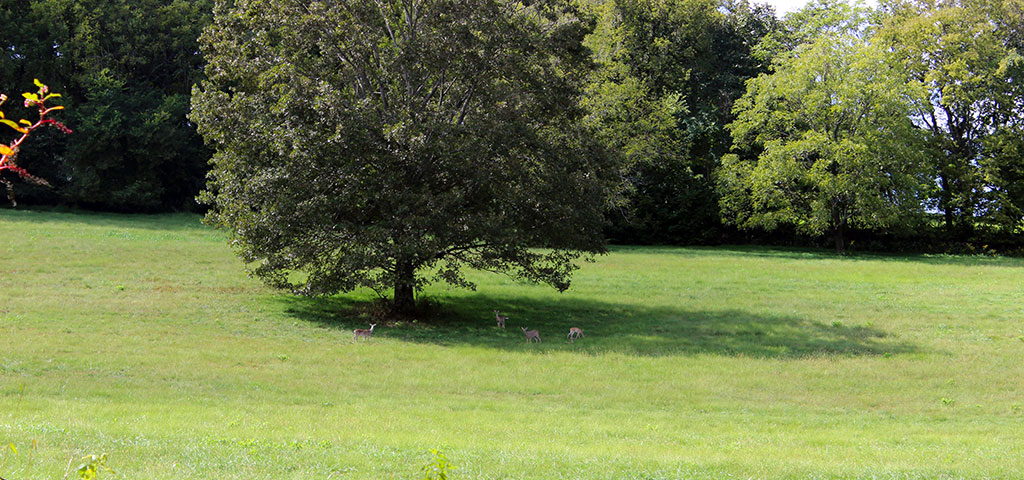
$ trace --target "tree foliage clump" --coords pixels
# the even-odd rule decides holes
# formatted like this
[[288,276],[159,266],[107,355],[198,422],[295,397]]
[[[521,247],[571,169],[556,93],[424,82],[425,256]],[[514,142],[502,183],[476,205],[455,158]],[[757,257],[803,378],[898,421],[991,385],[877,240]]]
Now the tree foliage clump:
[[1016,35],[1022,24],[1018,3],[1002,0],[964,0],[946,1],[924,0],[897,0],[885,3],[878,38],[888,49],[906,77],[925,91],[910,113],[915,122],[928,136],[929,165],[939,188],[930,206],[942,213],[945,226],[951,236],[968,240],[978,224],[992,224],[1017,228],[1024,219],[1024,198],[1017,180],[1024,177],[1024,167],[1018,155],[1024,117],[1024,65]]
[[584,124],[579,99],[591,57],[582,43],[593,22],[566,3],[553,0],[524,3],[499,0],[434,0],[357,2],[242,0],[217,7],[214,24],[202,36],[209,80],[193,91],[193,120],[216,151],[204,201],[213,206],[208,220],[231,230],[233,242],[254,273],[270,284],[312,296],[364,287],[394,291],[396,310],[412,309],[415,291],[432,279],[471,288],[461,269],[467,267],[500,272],[566,289],[579,256],[602,251],[603,214],[613,185],[615,164]]
[[718,175],[724,217],[744,228],[758,227],[773,230],[781,224],[794,226],[799,232],[812,235],[832,233],[839,251],[844,250],[844,233],[849,227],[884,228],[905,224],[922,213],[923,169],[919,135],[908,115],[911,103],[920,95],[913,85],[904,81],[885,57],[885,52],[853,34],[826,35],[780,59],[772,72],[749,81],[747,93],[736,105],[737,120],[730,125],[738,152],[726,156]]
[[585,102],[591,113],[587,120],[599,130],[603,140],[620,152],[625,160],[622,171],[624,191],[623,203],[609,213],[613,221],[612,234],[617,241],[647,243],[711,243],[721,234],[713,172],[731,144],[725,125],[732,120],[732,103],[743,94],[745,80],[765,70],[768,64],[753,49],[777,25],[771,9],[742,0],[604,0],[591,5],[599,26],[587,40],[599,67],[591,77]]

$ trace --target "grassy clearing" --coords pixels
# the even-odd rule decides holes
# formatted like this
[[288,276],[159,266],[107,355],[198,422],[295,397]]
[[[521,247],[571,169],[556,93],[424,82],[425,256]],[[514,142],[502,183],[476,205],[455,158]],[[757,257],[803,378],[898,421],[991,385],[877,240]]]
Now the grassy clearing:
[[[321,300],[298,299],[271,291],[245,276],[221,234],[199,225],[196,216],[125,216],[1,210],[0,229],[0,445],[15,444],[20,453],[0,452],[0,477],[61,479],[71,457],[107,451],[114,478],[137,479],[329,479],[417,478],[431,448],[440,448],[459,467],[453,478],[477,479],[948,478],[1015,478],[1023,471],[1024,261],[1003,258],[858,256],[846,259],[812,251],[747,248],[617,248],[581,270],[566,294],[477,273],[478,292],[433,288],[426,293],[442,307],[439,320],[430,324],[380,325],[371,342],[353,343],[351,331],[371,319],[357,304],[371,298],[367,293]],[[544,344],[527,345],[518,326],[540,329]],[[571,345],[564,339],[570,326],[582,327],[587,337]],[[508,330],[496,329],[491,309],[509,313]]]

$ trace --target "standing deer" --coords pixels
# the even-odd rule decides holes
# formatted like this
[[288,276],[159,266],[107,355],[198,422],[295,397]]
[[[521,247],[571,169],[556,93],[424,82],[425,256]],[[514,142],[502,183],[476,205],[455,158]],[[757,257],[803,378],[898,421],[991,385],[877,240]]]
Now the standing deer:
[[494,310],[495,316],[497,321],[497,325],[501,327],[501,328],[505,328],[508,317],[500,314],[499,310]]
[[530,342],[535,339],[539,343],[541,341],[538,330],[531,330],[527,331],[526,327],[521,327],[528,342]]
[[368,340],[372,336],[373,330],[376,324],[370,324],[370,329],[354,329],[354,335],[353,340],[356,341],[359,337],[363,337]]
[[569,333],[567,337],[571,343],[574,343],[574,340],[583,337],[584,335],[581,329],[576,327],[571,327]]

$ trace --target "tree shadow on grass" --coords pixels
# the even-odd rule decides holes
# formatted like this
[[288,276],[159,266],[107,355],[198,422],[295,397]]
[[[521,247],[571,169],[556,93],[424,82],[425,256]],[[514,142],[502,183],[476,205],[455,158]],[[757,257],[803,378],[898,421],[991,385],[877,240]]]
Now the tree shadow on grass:
[[[914,352],[919,349],[871,326],[835,323],[791,316],[762,315],[740,310],[697,311],[671,307],[648,307],[569,298],[497,298],[478,294],[464,297],[444,297],[436,304],[434,314],[428,320],[381,322],[375,330],[376,336],[410,342],[451,346],[465,345],[504,350],[541,352],[570,351],[586,354],[617,353],[640,356],[659,356],[708,354],[768,358],[800,358],[818,356],[876,356]],[[366,303],[342,297],[316,299],[282,296],[276,300],[284,303],[285,311],[297,319],[330,328],[350,331],[375,321]],[[543,344],[528,344],[520,327],[539,330]],[[509,316],[506,330],[497,326],[492,312],[496,307]],[[572,344],[566,338],[569,327],[580,327],[586,336]]]
[[623,246],[610,246],[610,251],[617,254],[663,254],[690,257],[725,256],[748,257],[794,260],[826,260],[848,262],[876,261],[906,263],[919,263],[935,265],[1015,267],[1020,268],[1024,267],[1024,259],[1015,257],[982,255],[965,255],[910,253],[852,252],[841,255],[831,250],[800,247],[750,246],[738,245],[705,247],[697,246],[680,247],[664,246]]

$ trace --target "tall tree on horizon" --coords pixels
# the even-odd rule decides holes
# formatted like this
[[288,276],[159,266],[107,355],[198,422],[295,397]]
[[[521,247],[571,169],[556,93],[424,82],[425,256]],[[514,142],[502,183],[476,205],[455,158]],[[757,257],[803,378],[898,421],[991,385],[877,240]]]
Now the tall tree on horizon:
[[1019,28],[1019,9],[1009,0],[891,0],[882,3],[883,17],[878,36],[890,50],[909,80],[918,84],[926,93],[914,106],[912,116],[916,124],[929,135],[928,147],[938,192],[931,206],[941,212],[947,232],[962,240],[969,238],[980,220],[1016,228],[1024,218],[1024,196],[1015,179],[1024,178],[1024,165],[1015,154],[1024,116],[1024,62],[1014,42]]
[[613,235],[620,241],[647,243],[713,243],[722,235],[712,174],[732,143],[725,125],[732,120],[732,103],[744,93],[744,81],[766,71],[770,62],[755,53],[755,47],[766,34],[778,26],[771,8],[743,0],[607,0],[589,2],[598,19],[597,29],[587,40],[599,67],[589,82],[586,102],[592,112],[588,120],[598,129],[604,140],[625,155],[623,174],[625,182],[624,206],[611,212]]
[[730,125],[735,141],[736,152],[725,157],[717,176],[724,219],[743,228],[774,229],[783,224],[793,226],[798,232],[811,235],[832,234],[838,253],[845,249],[845,231],[850,228],[888,228],[907,223],[922,214],[923,164],[918,133],[908,117],[912,102],[920,93],[893,68],[883,51],[855,34],[826,35],[800,47],[778,61],[773,72],[750,80],[746,94],[736,105],[737,120]]

